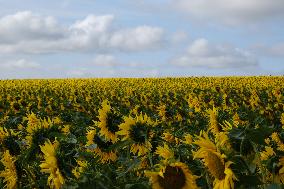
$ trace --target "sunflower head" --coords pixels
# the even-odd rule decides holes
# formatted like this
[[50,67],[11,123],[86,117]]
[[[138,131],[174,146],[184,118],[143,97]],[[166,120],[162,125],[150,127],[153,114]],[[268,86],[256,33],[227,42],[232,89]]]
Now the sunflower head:
[[94,155],[94,156],[99,158],[100,162],[102,163],[106,163],[111,161],[115,161],[117,159],[117,155],[115,150],[110,149],[110,147],[114,144],[110,141],[108,141],[103,138],[105,137],[100,136],[94,128],[93,128],[89,130],[86,135],[87,140],[87,144],[86,145],[87,151],[96,153]]
[[57,153],[57,149],[59,145],[58,141],[55,140],[52,144],[49,140],[44,143],[45,144],[40,146],[41,150],[44,155],[44,161],[40,164],[41,172],[49,174],[48,181],[48,185],[52,188],[59,189],[64,183],[64,178],[61,173],[58,166]]
[[152,146],[150,142],[151,135],[150,128],[156,125],[156,122],[152,121],[146,114],[144,115],[140,114],[139,116],[134,117],[134,118],[130,116],[124,118],[124,123],[120,124],[119,127],[120,130],[116,133],[119,135],[123,136],[122,140],[130,140],[132,143],[131,147],[131,151],[136,154],[137,152],[139,156],[142,155],[146,154],[149,150],[151,150]]
[[4,182],[6,183],[5,187],[9,189],[16,189],[17,187],[17,180],[18,178],[15,164],[16,158],[11,155],[10,156],[9,150],[6,150],[3,155],[1,161],[5,168],[4,170],[0,172],[0,177],[2,177],[4,178]]
[[207,168],[210,173],[214,178],[214,189],[233,189],[234,187],[234,180],[238,180],[237,179],[233,172],[230,168],[230,164],[231,166],[232,162],[228,161],[226,163],[225,158],[226,158],[225,154],[221,154],[218,149],[216,145],[212,142],[206,133],[202,132],[201,131],[201,135],[197,137],[197,138],[194,142],[194,144],[198,145],[200,148],[195,152],[193,152],[194,158],[195,159],[202,159],[206,168]]
[[99,109],[99,114],[98,116],[99,120],[97,123],[97,124],[100,129],[100,135],[104,136],[106,140],[111,141],[114,143],[115,142],[118,140],[116,133],[119,129],[119,127],[118,127],[122,120],[122,116],[116,111],[112,108],[107,100],[103,101],[101,109]]
[[213,109],[210,109],[206,112],[208,112],[209,121],[209,125],[208,130],[212,132],[213,134],[217,134],[219,132],[219,128],[217,118],[218,114],[218,110],[213,106]]
[[158,146],[157,149],[155,153],[158,154],[158,155],[166,160],[168,160],[174,158],[174,152],[170,149],[168,145],[164,143],[164,146]]
[[8,149],[11,154],[14,155],[19,155],[21,149],[19,143],[17,142],[18,138],[18,133],[15,133],[12,129],[8,129],[3,127],[0,127],[0,142],[1,146],[5,149]]
[[158,172],[152,172],[146,171],[145,174],[150,180],[153,189],[174,189],[172,188],[179,189],[186,189],[190,188],[194,189],[198,188],[195,181],[197,178],[197,176],[194,176],[184,163],[178,162],[174,163],[162,166]]

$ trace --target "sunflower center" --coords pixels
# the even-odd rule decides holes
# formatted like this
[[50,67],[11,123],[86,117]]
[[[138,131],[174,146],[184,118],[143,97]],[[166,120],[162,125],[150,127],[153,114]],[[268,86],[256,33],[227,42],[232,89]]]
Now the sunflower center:
[[164,177],[158,176],[158,182],[160,186],[164,189],[181,189],[185,186],[186,182],[186,178],[184,173],[181,168],[177,167],[167,166],[164,173]]
[[14,155],[19,155],[21,149],[20,148],[19,144],[16,142],[17,138],[16,136],[8,136],[4,138],[3,142],[3,146],[7,148],[13,156]]
[[110,142],[104,141],[100,136],[96,135],[94,138],[94,143],[98,145],[99,148],[103,151],[107,151],[107,149],[113,144]]
[[122,117],[120,116],[116,113],[109,113],[111,112],[107,113],[106,126],[110,132],[114,134],[115,133],[119,130],[118,124],[119,125],[122,121]]
[[224,179],[226,175],[225,176],[224,170],[225,172],[225,166],[224,164],[219,157],[215,154],[211,152],[208,152],[207,156],[207,160],[208,166],[207,164],[210,173],[216,178],[220,180]]
[[147,128],[144,124],[140,123],[135,123],[137,124],[133,125],[130,131],[130,137],[137,143],[145,143],[147,139],[149,133]]

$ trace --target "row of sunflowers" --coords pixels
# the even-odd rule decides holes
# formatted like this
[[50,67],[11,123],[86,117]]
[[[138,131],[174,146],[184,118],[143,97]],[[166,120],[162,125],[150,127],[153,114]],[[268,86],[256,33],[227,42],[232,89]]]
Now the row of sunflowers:
[[180,78],[142,79],[73,79],[23,80],[0,80],[0,188],[66,188],[139,189],[193,189],[197,188],[212,189],[255,188],[281,188],[284,180],[284,77],[202,77]]

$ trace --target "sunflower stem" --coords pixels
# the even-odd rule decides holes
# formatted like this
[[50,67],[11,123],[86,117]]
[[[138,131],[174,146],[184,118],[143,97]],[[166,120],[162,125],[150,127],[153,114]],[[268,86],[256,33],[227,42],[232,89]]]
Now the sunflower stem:
[[260,156],[260,154],[258,150],[257,151],[257,147],[255,143],[251,142],[251,143],[253,147],[257,158],[257,162],[259,165],[260,171],[262,176],[262,180],[264,184],[266,180],[265,177],[266,179],[266,175],[264,169],[264,168],[261,163]]
[[208,187],[208,189],[212,189],[212,186],[209,184],[211,184],[211,180],[210,180],[208,172],[206,172],[206,179]]

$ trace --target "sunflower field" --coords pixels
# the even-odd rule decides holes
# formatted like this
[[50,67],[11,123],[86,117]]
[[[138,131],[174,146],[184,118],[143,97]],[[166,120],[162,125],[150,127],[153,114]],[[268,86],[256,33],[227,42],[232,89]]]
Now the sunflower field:
[[258,76],[260,77],[206,77],[143,79],[58,79],[36,80],[0,80],[0,188],[14,189],[19,188],[72,188],[125,189],[195,189],[272,188],[281,188],[284,181],[284,77]]

